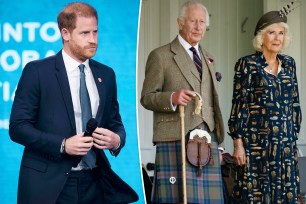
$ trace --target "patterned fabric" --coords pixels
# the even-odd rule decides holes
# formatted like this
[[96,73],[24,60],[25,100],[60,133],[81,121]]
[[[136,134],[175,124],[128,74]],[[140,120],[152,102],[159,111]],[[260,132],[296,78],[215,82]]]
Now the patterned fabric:
[[[182,194],[182,179],[181,156],[181,145],[179,140],[174,142],[160,143],[156,144],[156,153],[155,170],[153,191],[151,200],[155,203],[178,203],[183,201]],[[202,168],[202,177],[197,177],[198,169],[192,166],[186,160],[186,181],[187,197],[188,203],[215,204],[220,204],[224,203],[223,198],[223,191],[219,154],[216,143],[212,142],[211,147],[214,159],[214,164],[209,164]]]
[[247,162],[244,168],[238,170],[233,192],[233,196],[238,203],[287,203],[297,203],[297,198],[300,192],[299,185],[299,173],[297,165],[297,150],[296,141],[300,130],[301,118],[295,62],[293,58],[283,55],[276,55],[281,63],[281,70],[276,77],[263,69],[268,65],[262,53],[257,53],[239,59],[235,66],[234,87],[231,115],[228,122],[230,133],[233,139],[242,138],[246,152]]

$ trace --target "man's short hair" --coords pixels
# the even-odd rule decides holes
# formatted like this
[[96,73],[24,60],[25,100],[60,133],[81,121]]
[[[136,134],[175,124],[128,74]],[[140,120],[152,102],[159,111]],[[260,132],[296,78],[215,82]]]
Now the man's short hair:
[[71,3],[66,6],[59,14],[57,18],[58,26],[60,31],[64,28],[69,29],[67,30],[72,31],[76,26],[76,21],[77,17],[94,17],[98,20],[97,10],[90,5],[86,3],[80,2],[76,2],[78,3]]
[[179,16],[178,18],[182,20],[186,17],[186,12],[187,8],[191,6],[196,5],[201,7],[205,13],[206,16],[205,23],[207,27],[209,26],[209,22],[210,22],[209,18],[209,14],[207,8],[201,3],[197,1],[191,0],[192,1],[188,1],[183,4],[179,12]]

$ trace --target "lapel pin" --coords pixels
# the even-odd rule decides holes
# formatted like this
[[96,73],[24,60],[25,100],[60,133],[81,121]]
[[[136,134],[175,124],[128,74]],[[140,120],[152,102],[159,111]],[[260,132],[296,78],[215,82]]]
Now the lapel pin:
[[214,59],[208,56],[207,57],[209,65],[210,64],[214,62]]
[[98,80],[101,84],[102,81],[101,77],[100,79],[99,77]]

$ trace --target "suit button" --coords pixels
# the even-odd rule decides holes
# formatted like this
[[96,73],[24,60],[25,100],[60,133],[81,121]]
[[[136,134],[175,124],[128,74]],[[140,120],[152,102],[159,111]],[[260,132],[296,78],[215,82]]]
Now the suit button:
[[67,172],[63,173],[67,176],[69,175],[69,172]]

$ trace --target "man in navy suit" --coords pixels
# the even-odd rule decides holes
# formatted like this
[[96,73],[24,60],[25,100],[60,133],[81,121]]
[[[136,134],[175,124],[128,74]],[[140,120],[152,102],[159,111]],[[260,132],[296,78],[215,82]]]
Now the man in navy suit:
[[[110,165],[103,151],[107,149],[116,157],[124,145],[126,135],[119,111],[115,74],[111,68],[91,59],[96,54],[97,44],[98,28],[97,24],[98,18],[96,10],[91,6],[85,3],[71,3],[65,7],[58,16],[58,24],[62,37],[63,49],[54,56],[28,63],[24,69],[17,88],[11,114],[9,131],[11,139],[25,147],[21,163],[18,190],[18,203],[71,203],[126,203],[138,200],[137,194],[111,170]],[[80,64],[84,65],[85,80],[90,100],[91,116],[97,120],[98,126],[90,137],[84,137],[84,132],[79,92],[80,88]],[[89,152],[93,153],[94,167],[86,166],[82,161]]]

